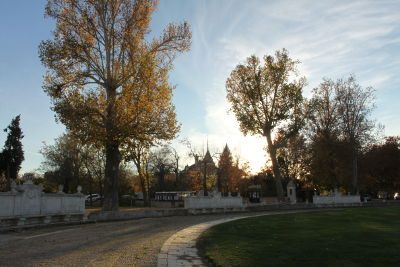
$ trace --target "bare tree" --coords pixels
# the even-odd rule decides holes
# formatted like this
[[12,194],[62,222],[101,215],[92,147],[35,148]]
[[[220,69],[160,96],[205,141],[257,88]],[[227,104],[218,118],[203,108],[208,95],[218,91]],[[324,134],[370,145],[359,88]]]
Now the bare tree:
[[338,83],[330,79],[325,79],[318,87],[313,89],[313,95],[309,102],[308,114],[307,133],[311,141],[309,155],[311,168],[310,169],[311,178],[321,186],[330,189],[334,188],[340,185],[339,178],[337,174],[338,141],[340,137],[340,127],[339,104],[337,100],[337,91]]
[[138,141],[132,140],[130,144],[127,147],[127,151],[125,152],[126,156],[125,160],[133,162],[136,168],[139,178],[140,185],[143,193],[144,203],[145,206],[151,206],[150,197],[150,180],[149,161],[150,147],[149,143],[145,142]]
[[374,91],[372,87],[362,88],[356,81],[355,76],[351,76],[346,79],[341,79],[337,81],[336,93],[338,104],[338,110],[340,121],[340,127],[343,139],[351,145],[352,153],[352,179],[351,184],[353,194],[354,193],[358,192],[358,158],[360,149],[371,136],[372,131],[376,124],[369,118],[374,107]]

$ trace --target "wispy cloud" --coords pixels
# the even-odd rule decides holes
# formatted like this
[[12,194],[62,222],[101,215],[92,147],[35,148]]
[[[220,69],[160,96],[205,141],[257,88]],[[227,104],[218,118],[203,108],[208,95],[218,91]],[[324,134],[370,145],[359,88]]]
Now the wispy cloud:
[[[400,1],[317,1],[305,0],[298,1],[196,1],[196,14],[192,22],[194,34],[192,54],[194,58],[188,64],[195,67],[196,71],[194,89],[203,103],[205,112],[204,121],[205,128],[190,129],[190,134],[197,137],[199,147],[207,134],[210,141],[221,147],[227,142],[236,153],[242,153],[242,160],[249,160],[256,172],[265,162],[265,141],[260,137],[243,137],[233,114],[228,112],[229,108],[225,95],[225,82],[233,68],[253,53],[261,57],[284,47],[289,50],[290,56],[302,62],[299,68],[301,74],[307,77],[309,84],[305,91],[306,95],[326,77],[335,79],[354,73],[363,86],[374,86],[381,102],[386,96],[379,94],[385,88],[399,87],[400,81],[397,74],[400,67],[399,37],[400,33]],[[390,120],[385,118],[385,123],[391,123],[390,128],[400,124],[399,118]],[[398,99],[399,93],[394,89],[387,89],[392,91]],[[184,128],[183,135],[189,134],[189,129]],[[390,112],[400,113],[399,107]],[[400,128],[395,129],[400,133]]]

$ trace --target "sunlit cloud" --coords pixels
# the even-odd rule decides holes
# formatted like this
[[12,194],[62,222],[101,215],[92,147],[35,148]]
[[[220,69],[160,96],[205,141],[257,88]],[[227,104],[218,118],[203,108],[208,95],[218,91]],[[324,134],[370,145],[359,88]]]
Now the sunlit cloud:
[[[247,57],[254,54],[260,57],[282,48],[288,49],[290,57],[301,61],[299,68],[300,75],[307,77],[308,85],[304,91],[306,98],[310,96],[311,89],[319,84],[324,77],[335,79],[355,74],[361,86],[374,86],[377,96],[376,120],[386,125],[385,133],[389,135],[400,135],[400,107],[397,102],[400,97],[400,77],[398,73],[400,66],[400,2],[396,0],[356,0],[352,1],[334,0],[325,1],[305,0],[254,0],[250,1],[236,0],[206,0],[196,1],[169,0],[161,1],[152,21],[152,31],[157,37],[169,22],[179,22],[186,20],[191,26],[193,38],[191,51],[178,56],[170,75],[172,84],[177,87],[175,94],[178,117],[183,126],[180,135],[173,143],[181,157],[181,165],[193,163],[194,159],[189,154],[187,147],[178,142],[183,138],[189,138],[199,153],[206,148],[207,140],[213,153],[221,152],[224,145],[228,144],[234,154],[239,155],[242,162],[249,161],[255,173],[267,162],[264,137],[256,136],[243,136],[233,113],[229,111],[230,106],[226,99],[225,81],[237,64],[244,62]],[[10,36],[1,44],[0,59],[1,124],[4,128],[15,114],[22,114],[26,159],[23,164],[23,171],[30,171],[39,166],[42,159],[37,153],[43,140],[49,143],[66,129],[54,123],[54,112],[49,109],[50,101],[41,88],[44,71],[37,56],[37,46],[41,41],[49,38],[54,25],[50,20],[44,20],[42,15],[45,1],[39,1],[34,6],[24,5],[30,16],[17,19],[11,12],[0,17],[3,36]],[[29,23],[32,27],[31,35],[21,34]],[[11,104],[12,97],[21,100]],[[0,143],[4,142],[5,134],[0,136]],[[11,0],[9,6],[16,6]],[[11,8],[6,10],[19,10]]]
[[[249,56],[254,54],[260,57],[266,54],[273,54],[276,49],[287,48],[291,57],[301,61],[299,68],[300,75],[307,77],[308,85],[305,89],[305,96],[310,96],[311,89],[319,84],[324,77],[334,79],[355,74],[362,86],[372,86],[379,92],[396,76],[400,66],[399,57],[393,58],[391,49],[398,48],[400,25],[399,1],[326,1],[322,2],[310,1],[257,1],[253,2],[229,1],[200,1],[193,24],[194,37],[193,50],[198,70],[202,80],[195,86],[200,99],[203,103],[205,112],[204,121],[205,129],[192,129],[190,133],[201,147],[205,138],[221,149],[226,142],[236,154],[241,154],[241,161],[249,161],[255,173],[266,163],[265,140],[261,137],[244,137],[233,114],[229,112],[229,106],[225,94],[225,81],[236,65],[242,63]],[[385,122],[399,119],[385,117]],[[400,85],[399,78],[394,83]],[[189,134],[185,129],[183,134]]]

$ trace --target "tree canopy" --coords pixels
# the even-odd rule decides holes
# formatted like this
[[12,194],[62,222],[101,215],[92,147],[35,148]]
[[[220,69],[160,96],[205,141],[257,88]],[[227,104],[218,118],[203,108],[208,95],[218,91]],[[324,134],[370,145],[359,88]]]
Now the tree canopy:
[[313,95],[309,103],[309,121],[308,119],[309,136],[312,141],[311,148],[311,174],[319,180],[320,185],[327,187],[332,187],[343,186],[350,190],[354,193],[358,191],[358,161],[360,149],[368,144],[368,141],[375,126],[373,121],[369,118],[373,105],[374,96],[372,87],[362,88],[356,81],[355,76],[351,75],[347,78],[334,81],[330,79],[325,79],[318,87],[313,90]]
[[374,105],[374,91],[372,87],[362,88],[357,82],[354,76],[350,76],[349,78],[344,80],[342,79],[338,80],[337,93],[337,99],[339,106],[340,127],[342,134],[343,140],[347,142],[351,147],[352,159],[352,169],[351,190],[354,194],[359,191],[358,176],[358,161],[360,148],[366,144],[371,135],[372,130],[375,126],[373,121],[371,121],[369,117]]
[[[258,57],[254,55],[248,58],[244,64],[239,64],[231,73],[226,82],[227,98],[231,105],[231,109],[235,114],[241,129],[244,134],[256,134],[264,136],[267,140],[268,150],[272,163],[274,175],[276,182],[278,197],[283,198],[283,190],[281,182],[281,176],[276,154],[276,150],[286,142],[288,138],[297,132],[303,123],[303,104],[302,89],[306,82],[305,78],[291,79],[298,76],[297,71],[297,66],[299,62],[290,58],[286,49],[275,52],[275,56],[268,55],[264,56],[262,64]],[[280,137],[279,140],[273,140],[273,134],[279,133]]]
[[379,144],[375,144],[367,148],[365,153],[362,155],[361,159],[362,175],[363,177],[362,181],[363,189],[368,192],[372,192],[376,193],[381,190],[391,193],[400,192],[400,137],[395,137],[387,137],[383,143]]
[[105,180],[105,199],[103,209],[114,210],[118,208],[118,167],[122,159],[120,147],[132,139],[152,142],[158,139],[172,139],[179,129],[176,120],[175,110],[171,102],[173,88],[168,82],[168,72],[177,53],[188,50],[190,46],[191,32],[186,22],[179,25],[169,24],[160,37],[150,40],[146,37],[150,31],[149,27],[152,14],[157,6],[157,1],[149,0],[103,0],[99,1],[79,0],[47,0],[46,15],[56,20],[56,28],[53,34],[53,39],[42,42],[39,49],[41,61],[48,69],[44,82],[44,89],[52,99],[57,118],[70,130],[83,140],[104,145],[106,155]]

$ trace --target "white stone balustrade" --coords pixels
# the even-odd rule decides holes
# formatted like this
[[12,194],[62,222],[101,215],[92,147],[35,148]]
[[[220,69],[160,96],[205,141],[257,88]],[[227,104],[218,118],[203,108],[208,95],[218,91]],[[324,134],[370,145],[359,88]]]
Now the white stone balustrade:
[[35,185],[29,180],[20,186],[13,185],[11,192],[4,192],[0,193],[0,219],[5,217],[9,218],[14,217],[16,218],[25,217],[57,215],[84,214],[85,210],[85,200],[84,196],[80,191],[80,187],[78,188],[78,192],[74,194],[65,194],[61,192],[55,193],[44,193],[42,186]]
[[316,204],[350,204],[361,203],[360,196],[358,195],[342,195],[336,188],[332,195],[324,196],[320,196],[314,195],[313,198],[313,203]]
[[208,196],[190,196],[184,198],[184,207],[187,209],[207,209],[228,208],[244,208],[242,197],[238,196],[234,196],[222,197],[220,193],[215,193]]

